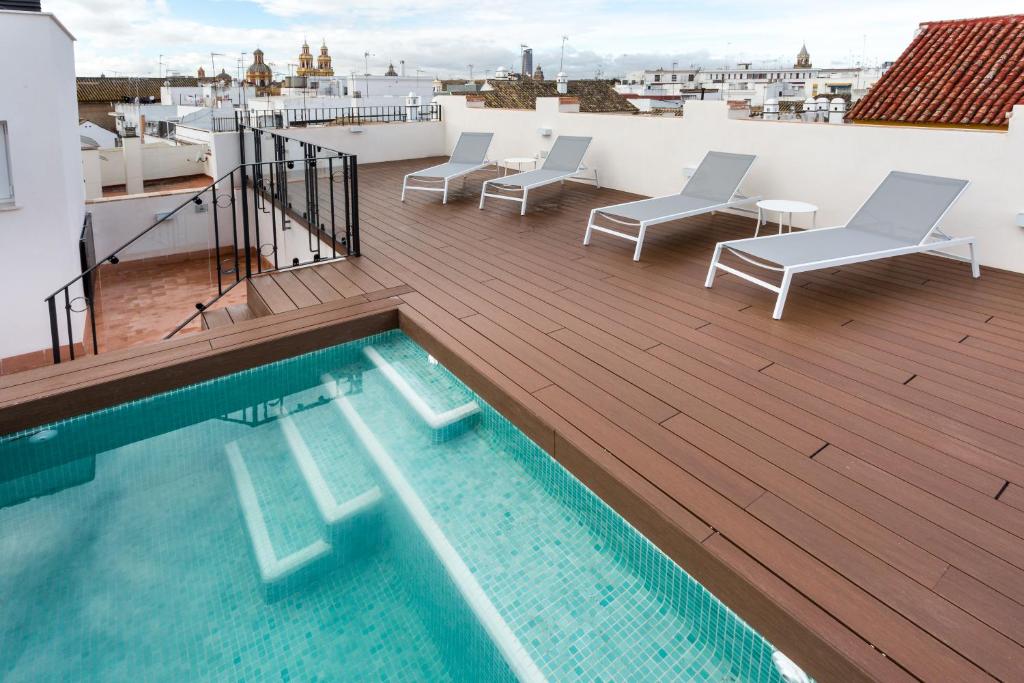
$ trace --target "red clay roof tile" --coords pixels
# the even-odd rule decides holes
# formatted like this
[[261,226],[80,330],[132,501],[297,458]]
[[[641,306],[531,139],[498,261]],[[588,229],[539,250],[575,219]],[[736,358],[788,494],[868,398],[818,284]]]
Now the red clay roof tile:
[[906,50],[872,89],[854,105],[847,117],[853,121],[994,126],[1004,128],[1008,125],[1006,115],[1015,104],[1024,104],[1024,14],[997,17],[921,23],[919,32]]

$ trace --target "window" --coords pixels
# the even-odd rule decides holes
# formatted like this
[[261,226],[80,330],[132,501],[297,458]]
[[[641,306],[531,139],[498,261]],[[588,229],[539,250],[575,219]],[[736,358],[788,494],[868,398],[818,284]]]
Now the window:
[[0,205],[13,203],[14,199],[13,183],[8,145],[8,130],[6,122],[0,121]]
[[677,75],[673,74],[671,78],[672,82],[676,82],[678,79]]
[[656,82],[660,82],[661,80],[661,76],[656,74],[655,76],[654,74],[654,81]]

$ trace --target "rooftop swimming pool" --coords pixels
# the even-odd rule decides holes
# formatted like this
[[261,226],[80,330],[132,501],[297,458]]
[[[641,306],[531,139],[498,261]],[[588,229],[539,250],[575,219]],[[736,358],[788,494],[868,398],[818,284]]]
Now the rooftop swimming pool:
[[773,647],[403,333],[393,331],[0,439],[0,679],[9,681],[72,680],[261,680],[398,681],[584,680],[781,681]]

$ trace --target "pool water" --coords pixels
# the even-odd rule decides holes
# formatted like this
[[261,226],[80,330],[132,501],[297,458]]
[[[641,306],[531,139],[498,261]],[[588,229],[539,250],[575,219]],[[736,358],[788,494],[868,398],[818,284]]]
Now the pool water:
[[780,681],[770,645],[408,337],[394,331],[0,439],[0,679],[7,681],[76,680],[304,680],[348,681],[587,680]]

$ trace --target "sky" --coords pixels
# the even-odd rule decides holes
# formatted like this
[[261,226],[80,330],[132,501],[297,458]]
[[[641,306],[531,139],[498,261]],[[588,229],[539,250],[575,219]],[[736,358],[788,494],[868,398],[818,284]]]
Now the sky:
[[194,75],[200,65],[237,75],[239,62],[249,65],[253,49],[261,47],[274,71],[287,76],[305,38],[316,49],[325,38],[333,56],[336,73],[383,73],[389,63],[405,62],[406,75],[453,77],[479,76],[493,74],[496,67],[517,65],[521,43],[534,49],[534,65],[540,64],[550,79],[558,72],[565,35],[564,69],[571,78],[615,77],[643,68],[729,65],[739,61],[790,65],[805,40],[815,66],[870,65],[897,58],[922,21],[1019,13],[1020,0],[857,0],[747,0],[661,1],[505,0],[496,3],[485,0],[42,0],[43,10],[56,14],[75,36],[78,75]]

